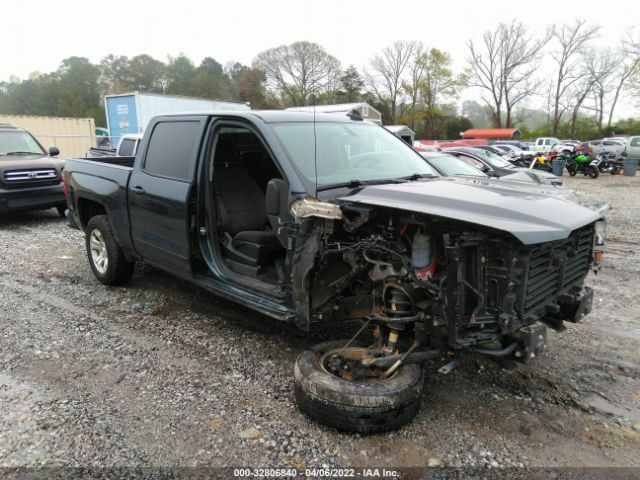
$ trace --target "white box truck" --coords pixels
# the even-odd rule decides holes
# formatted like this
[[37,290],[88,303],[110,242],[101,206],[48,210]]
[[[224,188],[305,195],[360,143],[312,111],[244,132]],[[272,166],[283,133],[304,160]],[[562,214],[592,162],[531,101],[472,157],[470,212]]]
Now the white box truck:
[[111,138],[111,147],[117,148],[120,138],[126,134],[142,134],[146,126],[153,117],[160,115],[174,113],[225,111],[243,111],[250,110],[248,103],[206,99],[191,97],[149,93],[133,92],[124,94],[110,95],[105,96],[105,110]]

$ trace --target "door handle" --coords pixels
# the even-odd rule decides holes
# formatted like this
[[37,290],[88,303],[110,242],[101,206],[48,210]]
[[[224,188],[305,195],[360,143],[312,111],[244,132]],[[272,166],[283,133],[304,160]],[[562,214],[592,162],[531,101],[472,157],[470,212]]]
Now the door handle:
[[138,186],[134,187],[131,187],[131,191],[138,195],[142,195],[146,193],[144,189],[142,187]]

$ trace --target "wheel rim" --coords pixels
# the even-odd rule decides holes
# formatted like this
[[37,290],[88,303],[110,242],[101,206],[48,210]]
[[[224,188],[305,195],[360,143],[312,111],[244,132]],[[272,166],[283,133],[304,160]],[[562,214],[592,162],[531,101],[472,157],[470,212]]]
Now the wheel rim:
[[108,267],[108,257],[106,244],[102,233],[98,230],[93,230],[90,235],[90,251],[93,265],[100,274],[106,274]]

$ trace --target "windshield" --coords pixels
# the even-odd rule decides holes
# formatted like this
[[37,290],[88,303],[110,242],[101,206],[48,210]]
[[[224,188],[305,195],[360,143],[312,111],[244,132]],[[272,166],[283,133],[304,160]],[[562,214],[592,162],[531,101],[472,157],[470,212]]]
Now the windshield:
[[17,130],[19,131],[0,131],[0,155],[32,154],[37,155],[42,155],[45,153],[35,139],[28,132]]
[[311,183],[315,182],[317,169],[317,186],[340,184],[355,181],[364,182],[396,179],[416,174],[440,176],[407,143],[380,127],[369,123],[352,123],[315,123],[315,153],[314,149],[314,123],[285,123],[273,125],[273,129],[286,151],[289,158],[300,173]]
[[477,154],[482,158],[488,163],[495,167],[502,168],[513,168],[513,165],[499,156],[493,153],[486,150],[476,149]]
[[453,156],[445,155],[441,156],[425,156],[424,158],[433,166],[446,176],[465,175],[486,177],[487,175],[465,162]]

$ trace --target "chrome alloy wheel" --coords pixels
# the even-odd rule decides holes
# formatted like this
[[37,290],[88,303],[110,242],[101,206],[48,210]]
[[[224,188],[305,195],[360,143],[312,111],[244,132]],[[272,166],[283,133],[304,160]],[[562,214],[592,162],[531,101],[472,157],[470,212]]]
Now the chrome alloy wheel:
[[91,231],[90,238],[90,250],[93,264],[98,272],[103,275],[106,274],[108,266],[108,261],[107,248],[102,234],[98,229]]

